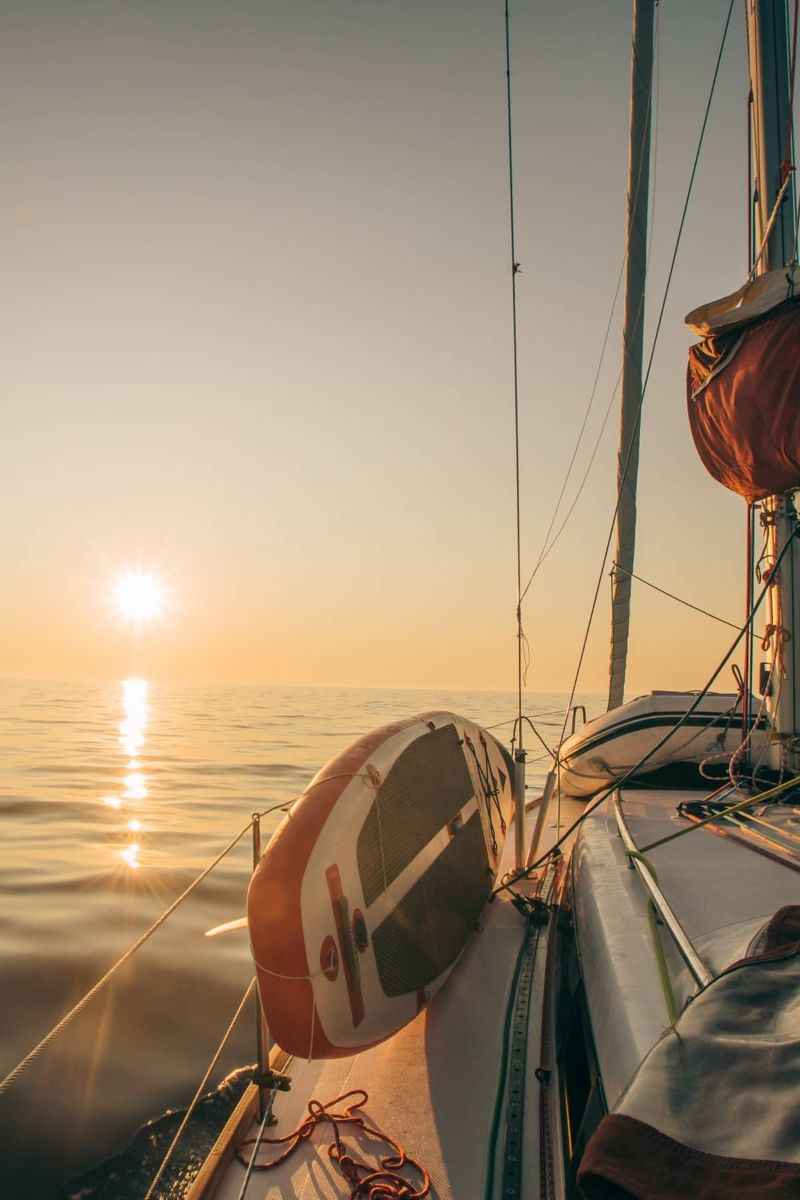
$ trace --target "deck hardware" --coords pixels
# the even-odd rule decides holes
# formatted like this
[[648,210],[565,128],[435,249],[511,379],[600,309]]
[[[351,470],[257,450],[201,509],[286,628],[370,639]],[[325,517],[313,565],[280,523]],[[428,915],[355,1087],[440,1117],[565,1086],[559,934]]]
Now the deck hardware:
[[534,1072],[534,1075],[538,1082],[544,1086],[548,1086],[549,1084],[552,1073],[550,1069],[542,1067],[537,1067]]
[[579,711],[582,715],[582,724],[586,724],[587,720],[587,711],[585,706],[581,704],[573,706],[570,711],[571,719],[571,735],[576,732],[578,715]]
[[542,926],[547,924],[550,918],[551,907],[538,897],[527,897],[520,894],[512,894],[511,902],[524,918],[535,926]]
[[288,1092],[291,1088],[291,1076],[277,1072],[270,1069],[264,1070],[254,1069],[252,1076],[252,1082],[260,1088],[268,1089],[272,1091],[277,1091]]
[[[254,992],[255,1023],[256,1027],[256,1061],[257,1073],[262,1074],[268,1069],[269,1051],[269,1036],[264,1015],[259,987],[257,985]],[[261,860],[261,836],[260,813],[254,811],[251,815],[252,823],[252,865],[254,874]],[[263,1121],[267,1116],[271,1104],[264,1087],[259,1086],[258,1118]],[[271,1124],[271,1113],[269,1121]]]

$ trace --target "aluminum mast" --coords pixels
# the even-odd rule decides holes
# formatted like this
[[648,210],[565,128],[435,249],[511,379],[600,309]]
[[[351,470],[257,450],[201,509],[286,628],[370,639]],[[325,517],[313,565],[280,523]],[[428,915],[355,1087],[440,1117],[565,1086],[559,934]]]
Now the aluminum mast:
[[[794,255],[795,217],[795,197],[790,158],[792,154],[788,40],[785,0],[747,0],[748,53],[753,99],[752,138],[754,148],[756,253],[761,248],[772,213],[788,175],[788,182],[756,269],[758,274],[787,265]],[[776,737],[770,749],[769,765],[776,770],[796,771],[800,757],[796,746],[800,730],[800,625],[798,607],[800,600],[800,549],[794,536],[799,522],[792,493],[769,497],[763,502],[761,520],[767,532],[770,558],[773,562],[790,538],[795,541],[778,568],[768,599],[768,625],[773,628],[770,642],[771,664],[768,702]]]
[[612,618],[608,709],[623,704],[630,614],[631,578],[634,562],[640,417],[642,393],[642,370],[649,183],[654,11],[654,0],[635,0],[631,62],[630,126],[628,162],[628,215],[622,383],[617,476],[617,508],[615,561],[621,570],[614,570],[612,578]]

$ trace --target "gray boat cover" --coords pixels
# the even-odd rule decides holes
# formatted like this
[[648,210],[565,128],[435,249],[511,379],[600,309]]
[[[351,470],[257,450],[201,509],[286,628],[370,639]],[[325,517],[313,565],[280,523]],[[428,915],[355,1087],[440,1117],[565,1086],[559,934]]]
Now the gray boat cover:
[[613,1112],[604,1118],[586,1147],[577,1179],[586,1200],[756,1200],[800,1200],[800,905],[781,909],[768,924],[754,954],[734,964],[697,995],[644,1060]]

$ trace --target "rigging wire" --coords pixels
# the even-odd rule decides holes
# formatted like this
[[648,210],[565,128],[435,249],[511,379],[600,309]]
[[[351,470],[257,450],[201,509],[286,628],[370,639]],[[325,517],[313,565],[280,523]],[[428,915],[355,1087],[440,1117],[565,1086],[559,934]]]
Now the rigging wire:
[[[39,1042],[0,1082],[0,1096],[7,1090],[86,1007],[90,1002],[134,955],[155,933],[253,827],[252,818],[210,864],[202,870],[188,886],[106,972]],[[285,811],[292,802],[282,801],[260,812],[257,816],[262,817],[277,811]],[[326,780],[310,784],[306,791]]]
[[[587,482],[606,428],[608,419],[619,389],[623,368],[619,372],[591,454],[581,482],[568,511],[552,540],[550,538],[583,438],[594,403],[605,358],[626,264],[628,251],[626,246],[623,253],[611,306],[589,399],[561,488],[535,565],[522,593],[522,599],[526,596],[541,566],[558,541],[573,513]],[[655,87],[651,78],[648,100],[648,109],[653,111],[654,130],[653,169],[653,184],[654,188],[657,166],[660,99],[660,6],[656,4],[655,47]],[[643,147],[638,166],[636,187],[634,199],[638,196],[643,177],[644,153]],[[655,197],[651,206],[650,232],[647,256],[649,261],[654,231]],[[642,299],[637,316],[637,323],[640,318],[643,304]]]
[[144,1196],[144,1200],[151,1200],[169,1162],[207,1086],[213,1072],[225,1048],[231,1037],[248,1000],[255,986],[256,981],[254,977],[248,985],[234,1014],[179,1125],[177,1130]]
[[612,574],[616,571],[620,571],[637,581],[689,608],[731,628],[738,629],[739,626],[704,609],[699,607],[628,570],[616,562],[612,562]]
[[[502,882],[494,889],[492,896],[504,890],[513,891],[513,884],[529,876],[549,859],[594,811],[615,791],[623,787],[632,777],[641,772],[642,767],[655,756],[696,711],[746,634],[752,624],[771,585],[767,578],[753,604],[745,622],[706,683],[680,718],[637,762],[595,796],[578,817],[544,854],[508,881]],[[787,539],[775,562],[775,570],[800,536],[800,525],[797,531]]]
[[589,399],[571,458],[536,563],[522,593],[522,599],[526,596],[541,566],[560,536],[582,492],[595,458],[621,378],[620,372],[601,426],[600,434],[593,449],[586,472],[564,521],[553,539],[552,543],[548,544],[557,516],[583,437],[595,398],[618,300],[624,271],[625,257],[623,256],[595,375]]
[[789,83],[788,113],[784,159],[781,165],[783,173],[787,175],[794,170],[793,159],[793,111],[796,65],[798,18],[800,7],[800,0],[794,0],[794,12],[791,59]]
[[140,937],[113,965],[102,977],[50,1031],[0,1082],[0,1096],[6,1091],[87,1005],[164,923],[169,917],[238,843],[252,827],[252,819],[228,844],[212,863],[204,869]]
[[[798,19],[800,15],[800,0],[795,0],[794,11],[790,76],[790,86],[787,128],[787,148],[786,161],[792,164],[791,169],[794,170],[794,102],[798,32]],[[800,232],[800,194],[797,201],[797,209],[791,263],[796,264],[798,253],[798,236]]]
[[[543,747],[549,756],[555,760],[557,757],[556,753],[546,742],[528,715],[514,721],[514,727],[510,741],[513,748],[517,735],[517,730],[522,721],[527,722],[535,736]],[[520,729],[520,744],[522,739]]]
[[748,277],[752,267],[753,261],[755,209],[753,174],[753,151],[751,131],[752,127],[752,112],[754,101],[752,86],[748,94],[746,109],[746,130],[747,152],[746,180],[747,202],[747,267]]
[[517,321],[517,276],[520,271],[520,265],[516,258],[512,114],[510,35],[509,4],[505,1],[504,9],[505,27],[506,80],[508,153],[509,207],[511,266],[512,328],[513,354],[513,383],[515,454],[516,549],[517,587],[517,604],[516,609],[518,652],[518,717],[521,723],[522,713],[523,669],[523,660],[527,657],[524,645],[524,633],[522,624],[521,555],[519,396],[519,375]]
[[[510,724],[518,723],[519,717],[514,717],[493,724],[482,726],[487,732]],[[563,709],[560,707],[555,709],[534,712],[533,716],[538,718],[556,715],[561,716]]]
[[[715,92],[735,0],[730,1],[708,97],[673,252],[658,316],[636,415],[635,433],[640,426],[643,405],[649,381],[676,264],[705,135],[712,102]],[[569,699],[565,712],[561,738],[563,740],[569,713],[577,687],[595,614],[620,502],[622,489],[627,474],[634,437],[631,442],[625,462],[605,548]]]

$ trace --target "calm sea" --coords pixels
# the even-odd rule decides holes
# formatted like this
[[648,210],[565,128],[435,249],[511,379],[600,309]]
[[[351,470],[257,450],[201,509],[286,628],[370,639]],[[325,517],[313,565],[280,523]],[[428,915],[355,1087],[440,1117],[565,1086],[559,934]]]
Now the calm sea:
[[[442,707],[473,718],[507,742],[517,704],[513,694],[271,687],[169,687],[134,679],[106,685],[0,679],[0,809],[4,823],[0,880],[3,919],[0,925],[0,1078],[9,1073],[156,918],[248,823],[252,812],[291,801],[324,763],[360,733],[406,715]],[[135,1150],[77,1184],[69,1182],[99,1162],[124,1151],[141,1124],[189,1103],[252,975],[246,933],[205,939],[204,930],[243,914],[252,852],[249,834],[26,1072],[0,1096],[0,1195],[6,1200],[78,1195],[83,1199],[137,1200],[146,1193],[150,1159],[174,1131],[175,1117],[158,1123],[139,1138]],[[249,1009],[208,1086],[216,1087],[227,1074],[254,1060],[254,1022]],[[562,694],[529,694],[525,708],[548,743],[557,741]],[[210,1135],[244,1083],[236,1077],[205,1105]],[[529,784],[535,787],[546,773],[546,755],[529,732]],[[282,818],[278,811],[263,820],[265,839]],[[175,1175],[158,1194],[180,1194]],[[579,697],[597,712],[599,697]]]

